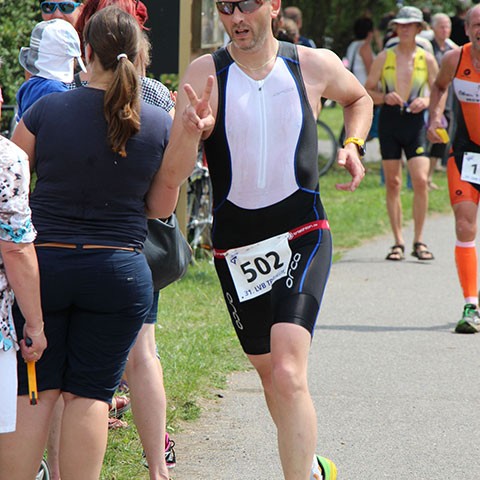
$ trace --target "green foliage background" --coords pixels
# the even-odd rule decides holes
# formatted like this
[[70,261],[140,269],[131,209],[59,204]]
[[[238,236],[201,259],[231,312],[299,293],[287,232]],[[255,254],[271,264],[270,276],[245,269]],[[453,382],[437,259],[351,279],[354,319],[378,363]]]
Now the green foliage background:
[[5,104],[13,104],[15,99],[15,94],[18,88],[24,80],[24,75],[22,67],[18,64],[18,54],[20,47],[29,45],[30,33],[36,23],[41,20],[39,13],[38,0],[0,0],[0,57],[3,61],[3,65],[0,70],[0,85],[2,89]]
[[[375,25],[379,25],[379,21],[388,11],[396,11],[396,0],[282,0],[282,7],[291,6],[297,6],[303,11],[303,24],[302,33],[306,36],[312,38],[318,47],[327,47],[335,51],[339,56],[343,56],[349,43],[353,40],[353,24],[356,19],[366,14],[370,15],[374,21]],[[455,9],[455,0],[439,0],[413,1],[403,0],[404,5],[412,5],[420,8],[429,7],[432,13],[443,12],[453,16]]]

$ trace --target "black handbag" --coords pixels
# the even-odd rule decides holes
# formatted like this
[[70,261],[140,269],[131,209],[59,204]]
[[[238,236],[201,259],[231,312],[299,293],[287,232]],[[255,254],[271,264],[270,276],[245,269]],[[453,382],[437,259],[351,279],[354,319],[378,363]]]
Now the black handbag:
[[192,251],[187,241],[179,228],[178,221],[175,214],[174,214],[166,220],[152,219],[148,219],[148,232],[144,247],[144,252],[149,266],[152,272],[152,278],[155,292],[162,289],[183,277],[186,273],[192,257]]

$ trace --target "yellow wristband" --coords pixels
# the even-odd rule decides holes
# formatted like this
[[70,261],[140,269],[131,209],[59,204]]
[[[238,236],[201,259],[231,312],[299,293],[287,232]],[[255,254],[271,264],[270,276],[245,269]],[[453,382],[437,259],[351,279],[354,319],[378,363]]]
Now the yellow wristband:
[[358,137],[349,137],[344,140],[344,145],[348,144],[349,143],[353,143],[357,145],[362,146],[365,144],[365,141],[362,139]]
[[349,137],[344,140],[343,146],[348,145],[346,144],[352,143],[356,145],[360,156],[362,157],[365,156],[366,152],[365,146],[365,142],[363,139],[356,137]]

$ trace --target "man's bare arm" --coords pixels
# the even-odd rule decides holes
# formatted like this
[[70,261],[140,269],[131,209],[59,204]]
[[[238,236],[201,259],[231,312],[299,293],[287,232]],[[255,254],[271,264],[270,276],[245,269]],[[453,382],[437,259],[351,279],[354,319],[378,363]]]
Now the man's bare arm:
[[441,119],[443,114],[448,93],[448,89],[454,77],[455,73],[460,57],[460,50],[456,49],[446,53],[442,60],[441,67],[431,87],[429,114],[429,127],[427,133],[428,139],[433,143],[440,143],[443,141],[435,130],[442,127]]
[[[310,52],[299,49],[302,71],[312,108],[319,104],[321,96],[335,101],[343,107],[346,136],[365,139],[370,129],[373,115],[373,102],[365,89],[352,73],[345,68],[339,57],[329,50],[321,49]],[[336,189],[353,191],[357,188],[366,173],[361,161],[356,144],[349,144],[339,150],[337,157],[337,163],[348,171],[352,178],[350,182],[336,185]]]
[[329,50],[323,49],[318,49],[311,52],[302,51],[303,55],[300,57],[303,76],[309,95],[309,99],[313,109],[320,104],[320,97],[331,99],[343,107],[347,132],[347,136],[353,136],[361,138],[365,138],[370,129],[373,112],[373,103],[365,89],[354,75],[345,68],[339,57]]
[[204,56],[192,63],[185,74],[178,91],[176,106],[176,114],[172,126],[169,143],[165,152],[161,167],[154,179],[151,187],[147,196],[148,216],[165,218],[169,216],[175,209],[179,188],[191,173],[194,167],[200,140],[212,131],[215,121],[211,105],[212,90],[214,91],[216,107],[216,86],[212,75],[214,71],[213,62],[210,56]]

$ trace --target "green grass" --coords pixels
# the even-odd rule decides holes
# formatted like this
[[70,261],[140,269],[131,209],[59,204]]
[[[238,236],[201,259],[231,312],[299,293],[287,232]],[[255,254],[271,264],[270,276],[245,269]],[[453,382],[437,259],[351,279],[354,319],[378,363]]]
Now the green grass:
[[160,302],[157,338],[161,357],[165,372],[165,384],[170,404],[168,410],[168,424],[173,431],[179,421],[196,419],[199,413],[199,396],[207,396],[213,390],[225,387],[226,374],[234,370],[246,368],[247,364],[238,344],[233,328],[230,322],[218,281],[214,272],[213,264],[204,260],[191,267],[186,278],[164,290]]

